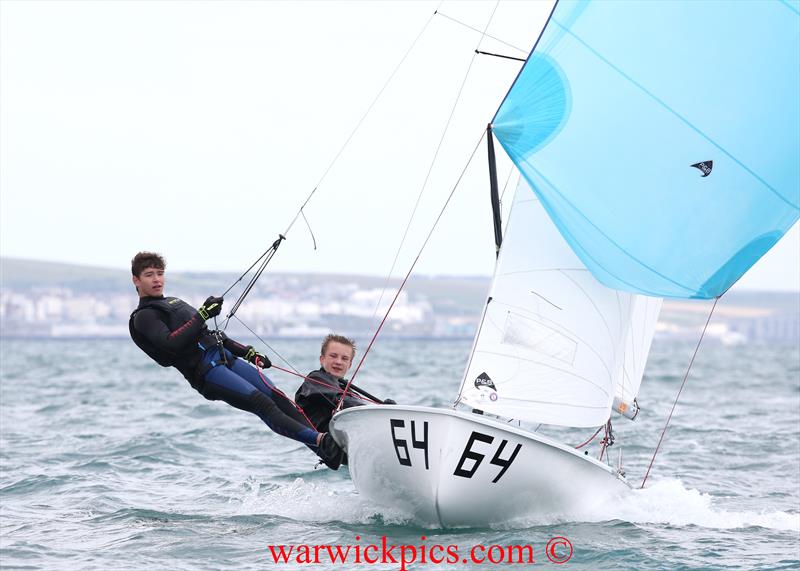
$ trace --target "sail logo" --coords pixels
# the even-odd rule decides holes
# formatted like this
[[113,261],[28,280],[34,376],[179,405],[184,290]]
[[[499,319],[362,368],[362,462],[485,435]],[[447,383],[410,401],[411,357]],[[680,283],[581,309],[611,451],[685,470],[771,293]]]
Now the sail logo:
[[697,163],[691,165],[691,167],[697,168],[699,170],[703,173],[702,177],[707,177],[712,171],[713,165],[713,161],[709,160],[710,161],[705,161]]
[[489,399],[492,401],[496,401],[498,397],[495,386],[492,380],[487,373],[483,372],[475,379],[474,384],[475,387],[480,390],[485,389],[490,389]]
[[493,382],[487,373],[483,372],[476,378],[473,385],[477,388],[487,387],[493,390],[497,390]]

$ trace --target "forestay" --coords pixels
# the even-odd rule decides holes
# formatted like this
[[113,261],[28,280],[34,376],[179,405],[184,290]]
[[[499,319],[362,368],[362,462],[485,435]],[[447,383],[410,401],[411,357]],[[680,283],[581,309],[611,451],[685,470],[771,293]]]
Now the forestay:
[[505,417],[557,425],[578,426],[598,426],[608,419],[615,396],[630,403],[637,394],[659,310],[661,300],[609,289],[596,280],[567,245],[526,183],[521,181],[516,192],[481,327],[460,393],[461,402],[489,413]]
[[[492,121],[495,135],[539,196],[549,214],[574,251],[597,278],[611,288],[662,297],[709,298],[721,295],[797,221],[800,201],[800,4],[797,0],[626,2],[559,1],[533,52]],[[598,407],[605,389],[596,388]]]

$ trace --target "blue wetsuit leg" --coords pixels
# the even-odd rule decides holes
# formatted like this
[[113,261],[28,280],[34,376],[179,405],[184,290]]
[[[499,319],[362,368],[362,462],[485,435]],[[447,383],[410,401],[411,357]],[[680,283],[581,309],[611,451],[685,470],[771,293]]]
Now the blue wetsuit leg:
[[232,371],[249,382],[249,383],[272,399],[283,413],[306,425],[311,425],[310,421],[298,410],[294,402],[277,388],[265,374],[260,374],[258,370],[241,359],[236,359],[231,366]]
[[[277,433],[315,447],[318,432],[310,427],[308,422],[289,402],[287,407],[288,398],[269,388],[262,382],[256,370],[249,366],[236,360],[230,368],[222,364],[217,364],[206,373],[204,381],[203,395],[210,400],[221,400],[235,407],[258,415],[267,426]],[[211,348],[204,353],[204,361],[210,364],[219,363],[219,352],[217,348]],[[233,357],[226,351],[229,361]]]

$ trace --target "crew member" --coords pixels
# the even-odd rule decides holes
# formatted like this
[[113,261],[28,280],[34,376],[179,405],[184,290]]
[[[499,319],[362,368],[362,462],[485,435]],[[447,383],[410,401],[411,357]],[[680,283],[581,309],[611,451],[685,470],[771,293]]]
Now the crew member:
[[[295,400],[318,429],[324,431],[328,430],[328,425],[348,383],[344,377],[351,366],[355,355],[355,342],[347,337],[335,334],[330,334],[322,341],[320,357],[320,369],[310,372],[306,379],[296,392]],[[360,399],[349,394],[344,396],[343,408],[347,408],[366,404]],[[387,399],[382,404],[396,404],[393,400]],[[349,387],[353,391],[353,384]]]
[[210,296],[198,310],[176,297],[163,297],[166,261],[160,255],[149,252],[139,252],[132,260],[132,279],[140,298],[138,308],[130,315],[129,328],[132,339],[148,356],[164,367],[172,366],[179,370],[194,388],[208,400],[221,400],[236,408],[255,414],[275,432],[310,446],[331,469],[338,469],[344,453],[327,432],[317,430],[287,397],[254,367],[242,362],[241,358],[260,368],[270,368],[270,360],[251,346],[245,346],[229,338],[222,332],[209,330],[205,322],[221,313],[223,298]]

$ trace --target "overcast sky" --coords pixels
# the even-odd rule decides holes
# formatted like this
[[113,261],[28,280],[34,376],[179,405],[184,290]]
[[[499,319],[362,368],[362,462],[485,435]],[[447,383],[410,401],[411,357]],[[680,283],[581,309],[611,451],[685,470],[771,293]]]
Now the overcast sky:
[[[385,275],[390,267],[468,68],[468,79],[394,273],[405,273],[444,201],[519,68],[519,62],[474,55],[475,48],[524,57],[548,15],[552,3],[501,2],[487,30],[506,45],[467,27],[485,28],[496,2],[188,2],[4,2],[0,3],[0,247],[1,255],[123,268],[141,248],[164,253],[172,269],[242,271],[287,227],[310,192],[322,181],[305,210],[306,218],[293,225],[271,268],[276,271],[333,272]],[[490,274],[495,260],[487,186],[485,147],[481,146],[419,265],[419,274]],[[741,289],[800,289],[800,232],[797,226],[737,285]],[[329,166],[402,57],[423,29],[419,41],[330,170]],[[511,171],[506,161],[501,166],[501,185]]]

